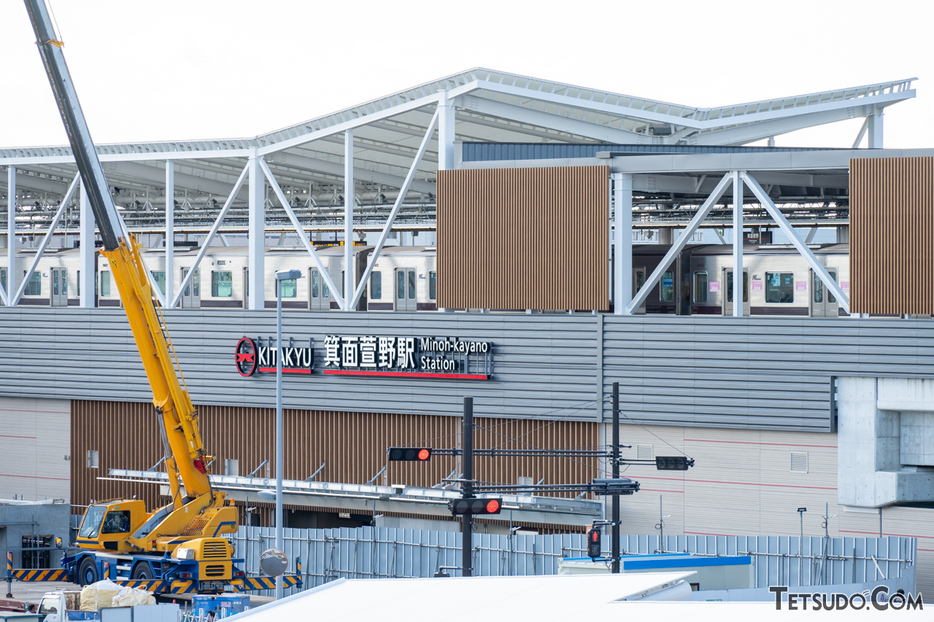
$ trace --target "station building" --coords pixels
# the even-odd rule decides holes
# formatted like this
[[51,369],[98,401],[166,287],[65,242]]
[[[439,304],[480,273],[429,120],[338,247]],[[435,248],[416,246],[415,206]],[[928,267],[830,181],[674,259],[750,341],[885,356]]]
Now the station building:
[[[612,385],[620,384],[622,458],[637,462],[674,454],[695,459],[689,471],[657,471],[641,463],[624,467],[642,489],[623,503],[623,533],[873,536],[917,536],[919,591],[934,591],[934,341],[931,234],[934,229],[934,150],[884,149],[884,108],[915,96],[911,79],[717,108],[682,106],[476,68],[253,139],[97,146],[127,229],[145,243],[164,320],[214,462],[215,482],[239,501],[242,522],[270,523],[272,505],[257,495],[274,477],[276,268],[301,269],[303,278],[283,286],[284,406],[287,526],[428,525],[457,529],[444,505],[464,468],[457,457],[437,456],[423,464],[387,461],[390,446],[457,448],[464,397],[472,397],[478,447],[490,449],[600,449],[611,439]],[[150,391],[127,322],[94,249],[94,224],[68,147],[0,149],[3,254],[0,317],[0,498],[65,499],[78,515],[91,500],[137,495],[151,507],[163,502],[158,465],[164,456]],[[506,512],[482,528],[581,531],[603,512],[598,499],[534,495],[534,485],[586,482],[610,472],[603,458],[478,457],[476,479],[527,487],[506,499]],[[774,147],[776,135],[855,118],[865,119],[851,150]],[[405,246],[432,258],[433,264],[391,259]],[[373,290],[380,261],[395,268]]]

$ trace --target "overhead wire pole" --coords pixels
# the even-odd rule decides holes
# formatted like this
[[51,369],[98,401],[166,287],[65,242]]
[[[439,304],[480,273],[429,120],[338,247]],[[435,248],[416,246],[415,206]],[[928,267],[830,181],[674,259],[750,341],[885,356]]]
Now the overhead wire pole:
[[[620,495],[617,493],[612,496],[612,510],[611,518],[612,522],[611,535],[612,573],[620,573]],[[619,476],[619,383],[614,381],[612,397],[612,457],[612,477],[617,480]]]
[[[463,499],[469,499],[474,497],[473,464],[473,397],[465,397],[463,411],[463,475],[464,479],[463,490]],[[467,577],[472,576],[472,538],[473,516],[468,512],[463,515],[462,522],[462,576]]]

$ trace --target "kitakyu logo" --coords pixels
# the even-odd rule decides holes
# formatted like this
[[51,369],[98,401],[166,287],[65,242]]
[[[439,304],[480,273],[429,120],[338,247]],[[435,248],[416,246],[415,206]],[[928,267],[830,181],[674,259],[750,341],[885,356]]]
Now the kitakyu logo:
[[921,593],[914,594],[904,593],[901,589],[890,595],[888,587],[883,585],[876,587],[870,591],[851,594],[835,593],[799,593],[789,592],[787,586],[773,586],[768,589],[775,594],[775,610],[782,610],[783,594],[787,610],[849,610],[874,609],[879,611],[894,610],[923,610],[923,601]]
[[257,358],[258,349],[255,342],[251,339],[247,337],[242,337],[237,345],[236,352],[236,361],[237,369],[241,376],[248,377],[254,374],[257,369]]
[[[243,337],[238,342],[235,354],[235,361],[238,373],[244,377],[249,377],[257,373],[276,372],[277,349],[273,346],[275,339],[266,339],[265,345],[262,337],[255,339]],[[297,373],[310,374],[314,365],[313,341],[309,339],[308,347],[297,347],[292,345],[293,341],[289,338],[288,345],[282,348],[282,372],[287,373]]]

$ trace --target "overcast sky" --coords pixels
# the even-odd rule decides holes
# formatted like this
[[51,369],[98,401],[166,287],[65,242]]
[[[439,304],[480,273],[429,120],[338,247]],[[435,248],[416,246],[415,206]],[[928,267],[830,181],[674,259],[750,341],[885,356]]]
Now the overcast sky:
[[[916,77],[917,98],[886,109],[885,147],[934,148],[934,60],[931,3],[919,0],[699,1],[536,2],[468,0],[458,2],[235,0],[50,0],[64,50],[94,140],[101,143],[248,137],[294,124],[473,67],[481,67],[692,106],[717,106]],[[20,0],[0,0],[0,147],[68,144],[39,56],[25,7]],[[777,139],[779,145],[850,147],[862,121],[850,121]]]

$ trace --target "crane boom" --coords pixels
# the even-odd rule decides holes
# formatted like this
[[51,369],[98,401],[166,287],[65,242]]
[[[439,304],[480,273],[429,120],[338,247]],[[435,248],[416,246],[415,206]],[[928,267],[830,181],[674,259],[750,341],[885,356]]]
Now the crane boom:
[[162,416],[168,455],[166,461],[175,504],[181,507],[184,498],[177,494],[179,479],[188,496],[199,496],[211,492],[197,416],[188,393],[179,382],[179,372],[169,351],[167,334],[157,312],[147,271],[136,241],[126,233],[114,203],[61,49],[43,0],[26,0],[26,5],[37,39],[37,44],[57,102],[85,189],[103,241],[103,253],[108,259],[153,395],[153,403]]

